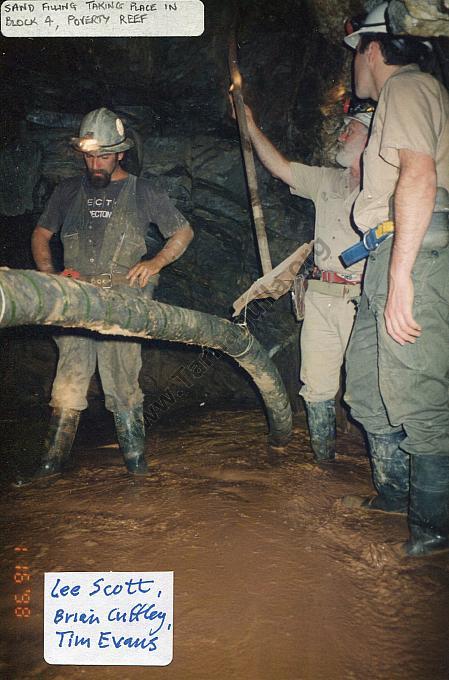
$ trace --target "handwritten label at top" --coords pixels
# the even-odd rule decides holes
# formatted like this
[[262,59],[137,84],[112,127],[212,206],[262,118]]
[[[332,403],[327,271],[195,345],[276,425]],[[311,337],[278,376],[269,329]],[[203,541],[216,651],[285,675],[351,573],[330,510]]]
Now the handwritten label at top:
[[171,662],[173,653],[173,572],[63,572],[45,574],[44,629],[44,659],[50,664],[99,665],[166,665]]
[[176,0],[149,2],[136,2],[113,0],[96,1],[92,0],[79,0],[67,2],[16,2],[6,1],[1,4],[1,33],[7,37],[106,37],[127,36],[131,37],[146,36],[198,36],[204,32],[204,6],[200,0]]

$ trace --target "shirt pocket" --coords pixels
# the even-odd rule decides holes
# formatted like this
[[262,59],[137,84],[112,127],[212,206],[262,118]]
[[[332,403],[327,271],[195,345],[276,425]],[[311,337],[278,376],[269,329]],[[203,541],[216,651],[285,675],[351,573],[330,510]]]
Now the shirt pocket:
[[63,245],[64,253],[64,260],[65,264],[74,264],[74,260],[76,260],[79,256],[80,243],[79,240],[79,233],[77,232],[68,234],[66,233],[61,235],[61,240]]
[[113,257],[113,264],[122,267],[130,268],[139,262],[142,256],[146,254],[146,246],[143,238],[127,238],[126,236],[121,238],[121,242],[116,252]]

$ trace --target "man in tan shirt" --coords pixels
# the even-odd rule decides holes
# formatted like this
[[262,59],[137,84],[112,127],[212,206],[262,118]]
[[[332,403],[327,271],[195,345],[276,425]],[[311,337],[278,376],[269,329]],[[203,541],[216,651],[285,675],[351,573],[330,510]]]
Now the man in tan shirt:
[[347,355],[347,400],[354,416],[367,430],[376,496],[368,498],[346,497],[346,505],[391,512],[408,512],[410,539],[404,546],[405,555],[420,555],[449,548],[449,260],[449,234],[447,212],[438,212],[440,204],[449,202],[449,97],[443,85],[418,67],[429,58],[430,46],[416,38],[387,35],[386,18],[388,3],[384,2],[369,14],[361,28],[347,36],[345,42],[355,50],[354,77],[357,96],[378,101],[371,137],[364,158],[363,189],[355,204],[354,215],[357,225],[364,231],[394,216],[394,236],[384,241],[369,255],[361,303]]
[[345,120],[345,126],[339,137],[339,148],[336,158],[341,168],[315,167],[287,160],[272,144],[255,123],[251,110],[246,106],[248,127],[252,143],[259,158],[272,175],[288,185],[292,194],[312,200],[315,205],[315,279],[309,280],[305,300],[305,316],[301,334],[301,393],[306,407],[312,448],[316,462],[334,460],[336,431],[335,396],[339,388],[341,370],[348,341],[353,325],[355,313],[354,299],[360,296],[360,285],[364,263],[359,263],[346,270],[339,259],[339,253],[358,239],[350,220],[351,209],[360,187],[360,159],[366,143],[373,111],[364,105],[349,112]]

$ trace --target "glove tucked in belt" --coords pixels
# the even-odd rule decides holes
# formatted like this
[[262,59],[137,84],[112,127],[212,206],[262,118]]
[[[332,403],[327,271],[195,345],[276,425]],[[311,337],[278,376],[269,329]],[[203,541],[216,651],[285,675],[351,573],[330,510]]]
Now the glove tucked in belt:
[[308,286],[308,290],[334,297],[340,297],[350,299],[360,296],[361,292],[361,287],[360,285],[361,279],[355,275],[348,274],[347,276],[342,276],[335,272],[329,271],[323,271],[316,267],[312,270],[312,276],[307,282]]

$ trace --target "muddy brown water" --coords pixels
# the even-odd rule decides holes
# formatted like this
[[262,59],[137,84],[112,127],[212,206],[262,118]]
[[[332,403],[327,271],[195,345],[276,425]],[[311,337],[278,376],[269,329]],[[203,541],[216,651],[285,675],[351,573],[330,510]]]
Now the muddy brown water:
[[[330,468],[312,465],[304,421],[296,419],[292,441],[285,449],[271,450],[267,444],[265,419],[260,411],[199,412],[159,425],[147,435],[151,475],[138,481],[125,474],[109,421],[93,434],[88,431],[75,442],[75,468],[53,484],[17,490],[4,485],[2,515],[3,550],[1,556],[2,589],[1,598],[2,678],[85,679],[228,680],[414,679],[449,678],[449,560],[442,555],[431,559],[400,559],[393,548],[407,538],[406,518],[346,510],[341,505],[342,494],[371,491],[369,468],[360,436],[339,434],[339,462]],[[174,659],[168,667],[74,666],[48,665],[43,659],[43,574],[47,571],[175,571]],[[31,577],[31,616],[25,619],[14,616],[14,547],[26,545]],[[12,419],[2,425],[9,433],[5,447],[8,461],[24,443],[19,421]]]

